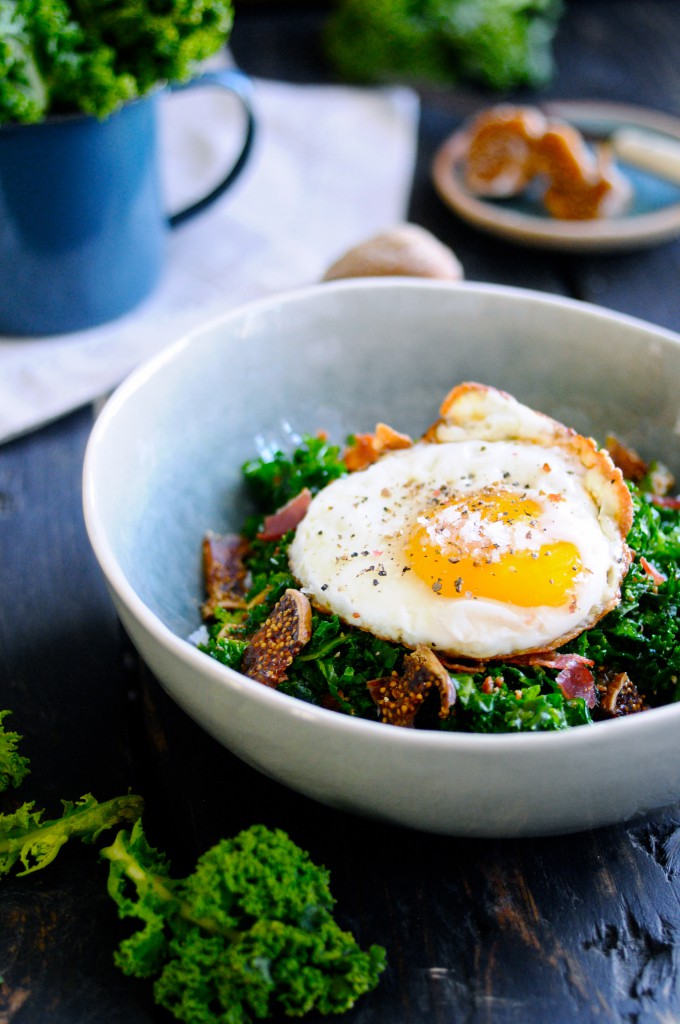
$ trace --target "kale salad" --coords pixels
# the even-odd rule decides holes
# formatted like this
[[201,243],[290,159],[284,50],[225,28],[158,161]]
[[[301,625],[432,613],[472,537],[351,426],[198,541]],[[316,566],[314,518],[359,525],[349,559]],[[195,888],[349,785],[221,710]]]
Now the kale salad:
[[[439,653],[376,635],[313,601],[305,611],[306,598],[289,562],[289,548],[312,500],[329,485],[353,472],[357,455],[379,435],[352,436],[344,449],[320,435],[296,438],[291,450],[272,450],[245,463],[241,474],[255,508],[238,535],[205,536],[203,562],[208,596],[203,608],[205,626],[199,647],[214,659],[290,696],[338,712],[385,724],[437,730],[488,733],[559,730],[640,712],[680,700],[680,633],[677,614],[680,595],[680,500],[668,495],[673,482],[662,466],[646,465],[636,454],[613,441],[607,445],[632,507],[632,523],[625,539],[631,556],[621,571],[620,598],[599,620],[554,648],[505,658],[477,658]],[[385,448],[406,448],[411,441],[384,442]],[[378,590],[380,565],[371,565]]]

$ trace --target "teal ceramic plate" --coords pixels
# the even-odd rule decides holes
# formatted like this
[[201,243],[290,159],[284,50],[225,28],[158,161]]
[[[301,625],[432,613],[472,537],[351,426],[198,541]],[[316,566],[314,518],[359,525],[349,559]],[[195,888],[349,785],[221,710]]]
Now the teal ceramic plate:
[[[467,143],[466,131],[462,129],[446,140],[436,153],[432,171],[434,184],[441,198],[460,217],[480,229],[523,245],[539,248],[579,252],[615,252],[657,245],[680,235],[680,176],[674,180],[620,159],[618,165],[633,185],[633,201],[624,216],[588,221],[563,221],[550,217],[544,210],[538,197],[529,193],[511,199],[495,200],[475,196],[466,187],[463,174]],[[557,101],[540,105],[548,116],[569,122],[589,136],[605,139],[622,129],[634,129],[652,133],[665,143],[680,143],[680,119],[641,107],[594,101]]]

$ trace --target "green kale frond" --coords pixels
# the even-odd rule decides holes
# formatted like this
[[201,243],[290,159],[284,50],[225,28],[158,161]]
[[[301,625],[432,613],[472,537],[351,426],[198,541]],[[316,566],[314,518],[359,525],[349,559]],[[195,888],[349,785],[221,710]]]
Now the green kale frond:
[[17,733],[6,730],[3,724],[4,720],[11,712],[7,710],[0,710],[0,793],[11,786],[16,788],[29,772],[29,759],[19,754],[17,747],[19,742],[23,737]]
[[442,727],[448,730],[494,733],[529,731],[556,731],[583,724],[592,724],[592,718],[584,700],[580,698],[568,699],[555,687],[547,673],[539,668],[523,671],[514,666],[503,665],[502,670],[495,670],[499,677],[497,684],[489,692],[481,687],[488,674],[468,675],[457,674],[452,677],[458,694],[453,716]]
[[[652,498],[633,489],[634,521],[627,540],[635,556],[622,585],[620,603],[594,627],[584,632],[564,648],[591,658],[596,664],[627,672],[651,704],[680,700],[680,566],[680,509],[657,507]],[[660,584],[645,569],[641,559],[646,559],[666,580]]]
[[38,122],[49,113],[78,110],[104,118],[126,100],[138,95],[134,74],[119,65],[116,51],[100,37],[92,38],[77,18],[73,5],[66,0],[0,0],[0,121]]
[[147,0],[123,0],[114,4],[91,0],[0,0],[0,122],[34,123],[55,112],[82,112],[105,119],[126,101],[144,95],[157,86],[172,81],[184,81],[196,73],[200,62],[218,51],[229,39],[233,14],[230,0],[169,0],[160,6]]
[[367,687],[370,680],[389,675],[403,658],[404,650],[401,645],[382,640],[367,632],[343,626],[338,617],[314,613],[312,619],[312,638],[288,671],[288,678],[278,687],[281,691],[317,704],[329,706],[347,714],[374,719],[377,717],[375,705]]
[[563,10],[561,0],[341,0],[328,21],[325,40],[328,57],[341,76],[356,81],[406,80],[444,82],[471,80],[499,90],[523,85],[538,86],[547,83],[553,72],[552,41]]
[[283,832],[257,825],[212,847],[199,859],[193,873],[183,880],[170,879],[167,861],[146,843],[140,822],[130,832],[121,832],[101,855],[110,862],[109,890],[124,917],[138,917],[143,928],[122,942],[115,960],[124,973],[140,976],[158,975],[154,985],[155,1000],[187,1024],[248,1024],[280,1010],[286,1015],[299,1016],[315,1008],[322,1013],[342,1013],[363,993],[374,988],[385,965],[383,948],[374,946],[364,953],[350,934],[342,930],[332,916],[334,901],[330,892],[328,871],[318,865]]
[[30,122],[39,120],[43,115],[47,102],[47,87],[40,69],[30,26],[29,4],[20,0],[0,0],[0,123],[5,121]]
[[159,972],[168,954],[166,930],[166,919],[178,912],[180,902],[173,890],[173,884],[168,876],[169,867],[165,856],[147,843],[141,822],[138,818],[130,831],[120,831],[111,845],[101,850],[100,855],[109,861],[108,892],[117,905],[119,916],[139,919],[144,925],[122,942],[115,954],[115,961],[124,973],[137,977],[151,977]]
[[24,803],[16,812],[0,815],[0,876],[8,874],[18,863],[24,868],[17,874],[26,875],[45,867],[54,860],[62,846],[71,838],[78,838],[87,843],[94,843],[103,831],[124,823],[132,823],[142,814],[143,802],[140,797],[132,795],[120,796],[100,804],[91,794],[86,794],[76,802],[62,801],[63,813],[61,818],[43,821],[43,810],[34,810],[34,802]]
[[244,464],[242,468],[243,476],[250,494],[262,514],[270,514],[283,506],[306,487],[314,494],[333,480],[346,474],[347,470],[341,458],[340,447],[329,444],[323,436],[304,435],[299,444],[293,451],[287,453],[278,448]]
[[114,4],[104,4],[99,0],[71,0],[75,16],[92,42],[93,53],[105,40],[116,53],[117,65],[133,75],[140,95],[145,94],[159,82],[183,81],[195,74],[199,63],[215,53],[226,41],[232,28],[233,14],[230,0],[168,0],[161,4],[143,0],[120,0]]

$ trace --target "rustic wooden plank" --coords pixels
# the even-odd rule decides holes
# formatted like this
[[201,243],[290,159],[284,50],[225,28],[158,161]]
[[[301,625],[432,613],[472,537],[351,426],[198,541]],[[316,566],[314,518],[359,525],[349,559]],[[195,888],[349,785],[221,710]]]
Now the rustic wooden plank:
[[[283,827],[331,870],[339,917],[364,943],[381,942],[388,948],[389,968],[380,986],[343,1019],[350,1024],[553,1024],[674,1021],[680,1018],[680,805],[630,825],[573,836],[516,842],[487,842],[430,836],[362,820],[315,804],[254,772],[210,739],[174,705],[121,641],[120,629],[86,539],[80,509],[80,469],[91,416],[84,410],[39,433],[0,449],[0,706],[10,706],[34,768],[23,789],[50,807],[91,789],[102,798],[132,787],[145,793],[151,840],[168,850],[178,872],[189,870],[196,856],[219,838],[257,821]],[[171,1018],[153,1008],[149,984],[124,978],[111,964],[111,950],[124,932],[104,891],[104,872],[89,848],[78,846],[64,852],[49,871],[0,885],[0,1021],[14,1024],[169,1023]],[[427,160],[437,144],[483,98],[480,92],[427,93],[412,216],[444,237],[461,256],[470,277],[578,294],[674,325],[676,246],[646,254],[588,261],[526,253],[460,226],[442,207],[427,183]],[[552,94],[639,96],[677,113],[677,72],[669,54],[677,49],[671,0],[612,2],[573,0],[557,47],[564,61]],[[252,73],[321,78],[315,14],[290,27],[272,10],[245,19],[234,40],[237,57],[249,52]],[[670,49],[644,78],[652,41]],[[612,19],[623,19],[624,33],[612,32]],[[594,65],[588,56],[596,43],[602,55]]]
[[[347,1023],[439,1021],[522,1024],[552,1020],[562,1024],[632,1020],[643,1013],[674,1014],[680,1006],[680,806],[633,824],[570,836],[520,841],[482,841],[430,836],[357,818],[319,805],[268,780],[223,751],[181,713],[145,671],[141,679],[146,726],[153,755],[158,826],[182,869],[216,839],[257,821],[285,829],[331,871],[340,919],[365,942],[382,942],[388,950],[389,966],[378,991],[364,998],[346,1017]],[[172,815],[177,805],[186,805],[187,815]],[[190,821],[190,834],[177,824]]]
[[[6,725],[23,734],[22,752],[31,758],[31,773],[18,791],[4,794],[0,806],[11,810],[11,801],[34,800],[48,818],[60,816],[62,799],[74,800],[89,791],[102,800],[134,788],[136,780],[128,742],[128,701],[121,657],[120,628],[85,534],[81,508],[82,455],[93,418],[86,409],[36,434],[0,447],[0,707],[14,711]],[[95,1020],[107,1024],[126,1018],[133,1024],[151,1020],[151,997],[147,987],[130,983],[113,965],[112,952],[123,933],[106,890],[106,871],[92,848],[72,844],[48,870],[28,877],[2,880],[0,894],[0,1022],[35,1024],[48,1019],[56,1024]]]
[[[680,19],[677,4],[636,0],[620,3],[603,0],[591,4],[577,0],[573,16],[564,18],[556,42],[558,73],[546,95],[553,98],[610,100],[642,106],[680,117],[680,67],[676,58],[680,47]],[[574,297],[603,305],[675,330],[680,329],[680,299],[677,282],[680,271],[680,239],[650,249],[609,256],[568,258],[564,262],[564,271]]]

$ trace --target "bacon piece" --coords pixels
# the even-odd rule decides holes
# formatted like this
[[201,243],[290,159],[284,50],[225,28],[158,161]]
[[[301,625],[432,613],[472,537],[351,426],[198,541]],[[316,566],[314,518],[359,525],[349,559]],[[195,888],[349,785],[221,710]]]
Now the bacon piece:
[[648,474],[649,466],[635,450],[624,445],[614,436],[610,434],[605,441],[605,446],[615,464],[621,471],[626,479],[636,482],[640,481]]
[[438,658],[448,671],[455,674],[474,674],[485,670],[486,663],[482,661],[478,661],[462,662],[456,661],[450,656],[442,652],[438,656]]
[[594,707],[597,701],[594,676],[591,670],[594,662],[584,656],[576,654],[560,654],[553,652],[520,655],[504,659],[506,662],[521,666],[543,667],[556,669],[560,670],[556,678],[556,682],[566,699],[583,698],[589,708]]
[[583,698],[588,708],[593,708],[597,702],[597,696],[593,674],[582,658],[577,658],[564,667],[557,675],[556,682],[566,699]]
[[654,495],[651,499],[651,503],[659,507],[674,510],[680,509],[680,496],[668,496]]
[[566,669],[575,664],[581,664],[587,667],[593,666],[594,662],[582,655],[565,653],[560,654],[553,651],[538,652],[512,656],[501,659],[510,664],[562,669]]
[[603,717],[614,718],[646,710],[645,699],[638,691],[635,685],[625,672],[616,673],[604,672],[599,679],[597,687],[600,694],[600,710]]
[[248,540],[238,535],[221,535],[210,533],[203,539],[202,550],[203,571],[207,598],[201,609],[204,620],[213,617],[218,607],[229,608],[245,608],[245,603],[247,570],[244,561],[250,547]]
[[413,652],[404,657],[402,675],[395,671],[390,676],[370,681],[367,685],[372,698],[377,706],[383,723],[405,727],[413,727],[416,715],[422,706],[427,696],[434,687],[439,691],[440,699],[439,717],[446,718],[456,699],[456,691],[449,674],[433,652],[423,645],[419,645]]
[[386,424],[378,423],[373,434],[360,434],[355,436],[354,443],[347,448],[343,454],[343,460],[347,469],[351,472],[363,470],[369,465],[375,462],[383,451],[410,447],[413,443],[410,437],[395,430]]
[[244,653],[242,664],[242,674],[275,689],[286,677],[286,671],[294,659],[311,637],[311,606],[306,596],[297,590],[287,589],[259,630],[252,637]]
[[278,540],[286,533],[296,528],[305,516],[312,499],[311,491],[307,488],[303,488],[297,495],[274,513],[265,518],[262,530],[257,535],[258,539],[267,541]]
[[659,586],[667,581],[667,577],[653,566],[644,556],[640,556],[640,564],[647,576],[654,582],[655,586]]

